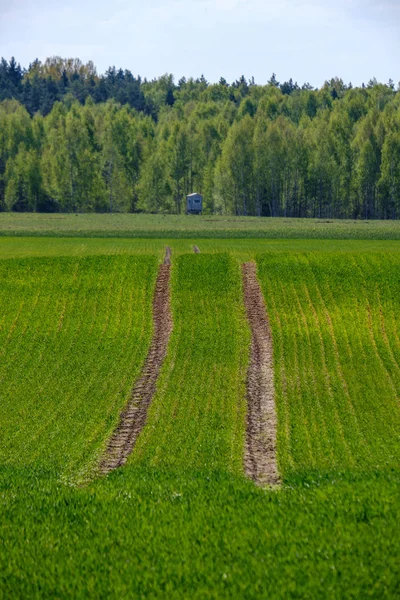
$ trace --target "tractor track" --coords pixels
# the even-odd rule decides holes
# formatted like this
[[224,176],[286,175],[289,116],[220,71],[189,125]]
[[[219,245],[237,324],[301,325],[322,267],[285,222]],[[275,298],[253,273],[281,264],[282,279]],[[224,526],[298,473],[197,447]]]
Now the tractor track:
[[166,246],[165,251],[165,255],[163,264],[166,265],[171,265],[171,248],[168,246]]
[[133,388],[130,400],[127,406],[120,415],[120,421],[109,442],[100,464],[100,470],[102,474],[106,474],[126,463],[128,457],[132,452],[139,435],[146,423],[148,410],[153,396],[156,390],[156,382],[167,351],[168,342],[172,329],[172,321],[170,305],[170,293],[169,288],[171,257],[171,249],[167,246],[165,254],[164,263],[160,265],[156,283],[153,304],[153,321],[154,331],[151,345],[140,375]]
[[263,296],[256,275],[256,265],[252,263],[244,263],[242,267],[245,307],[252,334],[250,362],[247,375],[247,399],[248,403],[247,424],[244,464],[246,475],[259,485],[276,485],[280,483],[276,457],[276,431],[277,421],[275,408],[272,336]]

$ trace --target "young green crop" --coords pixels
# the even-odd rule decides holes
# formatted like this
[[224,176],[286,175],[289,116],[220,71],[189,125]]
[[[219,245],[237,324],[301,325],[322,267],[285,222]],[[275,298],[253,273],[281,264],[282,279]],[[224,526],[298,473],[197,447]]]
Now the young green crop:
[[[242,464],[245,417],[244,385],[249,347],[249,332],[244,313],[239,263],[215,247],[215,255],[195,255],[178,257],[173,253],[171,289],[174,329],[146,425],[127,466],[84,487],[65,486],[58,473],[79,474],[97,450],[86,436],[93,430],[101,437],[111,430],[126,395],[117,393],[126,385],[127,392],[149,345],[151,298],[161,244],[156,258],[104,257],[0,261],[0,270],[9,286],[0,290],[1,347],[11,370],[1,369],[0,387],[7,383],[7,405],[0,404],[0,424],[8,437],[0,452],[0,597],[9,598],[245,598],[397,598],[400,594],[398,567],[400,554],[399,439],[399,288],[400,254],[358,252],[351,242],[351,252],[343,253],[330,241],[329,252],[302,253],[282,252],[284,245],[258,258],[258,269],[273,329],[279,426],[278,452],[285,483],[279,491],[259,489],[243,477]],[[71,388],[66,378],[40,377],[43,362],[59,357],[77,379]],[[31,380],[41,391],[33,410],[28,393]],[[236,256],[259,249],[258,242],[244,248],[232,244]],[[13,435],[25,427],[27,445]],[[65,345],[53,345],[58,335],[66,335]],[[59,429],[56,418],[60,411],[67,420]],[[65,300],[67,305],[59,334],[57,329]],[[77,394],[73,419],[71,412],[72,391]],[[112,352],[105,352],[101,340],[107,339]],[[40,363],[35,348],[46,350]],[[67,349],[67,343],[78,353],[76,360]],[[104,423],[104,415],[112,413],[113,422]],[[39,412],[45,429],[37,427]],[[39,370],[26,369],[31,360]],[[86,387],[93,381],[93,396]]]
[[83,259],[33,259],[0,261],[0,413],[1,433],[0,460],[3,465],[41,467],[64,475],[84,470],[92,465],[118,421],[119,412],[126,402],[133,383],[145,358],[152,331],[151,300],[157,269],[157,260],[153,257],[96,257]]
[[113,214],[95,214],[91,213],[73,214],[61,213],[57,214],[0,212],[0,236],[18,236],[105,237],[173,239],[255,238],[268,239],[352,239],[382,240],[400,239],[400,221],[369,221],[281,218],[219,216],[213,215],[194,216],[190,215]]
[[134,465],[191,470],[227,470],[242,474],[246,408],[245,399],[245,381],[249,352],[250,336],[242,301],[242,285],[239,264],[227,255],[192,255],[180,256],[174,261],[172,280],[173,329],[167,358],[157,385],[157,392],[153,399],[148,418],[148,422],[139,439],[130,461]]
[[320,240],[312,239],[308,240],[284,239],[253,239],[249,238],[241,239],[234,238],[228,239],[211,238],[203,239],[197,237],[185,239],[127,238],[121,237],[117,238],[105,237],[101,238],[79,237],[34,237],[0,236],[0,259],[13,258],[43,257],[48,256],[56,257],[67,256],[77,257],[107,255],[155,255],[161,262],[165,253],[165,247],[170,245],[174,258],[181,254],[193,253],[193,245],[199,246],[201,253],[211,254],[228,253],[241,262],[252,261],[259,253],[270,252],[279,253],[288,251],[295,252],[319,252],[323,251],[332,252],[397,252],[399,246],[398,241],[390,240],[359,240],[355,239],[349,240],[328,239]]
[[299,485],[273,492],[256,488],[252,482],[229,474],[126,466],[87,488],[77,489],[58,484],[54,479],[25,470],[0,470],[0,597],[22,600],[33,598],[80,598],[121,599],[152,598],[201,599],[316,598],[321,600],[343,598],[398,598],[400,591],[398,568],[400,553],[400,478],[398,473],[343,478],[337,472],[320,479],[316,476]]
[[299,472],[339,469],[356,470],[398,468],[400,464],[400,342],[399,315],[400,303],[399,254],[289,254],[258,256],[258,270],[271,322],[274,342],[275,382],[277,395],[279,464],[286,479]]

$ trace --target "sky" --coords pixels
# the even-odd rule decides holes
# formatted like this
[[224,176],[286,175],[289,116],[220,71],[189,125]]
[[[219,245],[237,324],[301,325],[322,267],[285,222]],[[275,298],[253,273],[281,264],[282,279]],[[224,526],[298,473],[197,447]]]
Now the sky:
[[177,81],[182,77],[199,77],[202,73],[210,82],[217,82],[221,76],[231,82],[243,75],[255,78],[256,83],[265,84],[274,71],[281,82],[291,77],[301,85],[306,81],[319,88],[328,79],[337,76],[357,86],[375,76],[381,83],[393,79],[396,84],[400,81],[400,0],[110,0],[34,0],[0,0],[0,55],[8,60],[13,56],[26,68],[36,57],[43,62],[48,56],[77,57],[84,62],[92,60],[101,74],[112,64],[149,79],[171,72]]

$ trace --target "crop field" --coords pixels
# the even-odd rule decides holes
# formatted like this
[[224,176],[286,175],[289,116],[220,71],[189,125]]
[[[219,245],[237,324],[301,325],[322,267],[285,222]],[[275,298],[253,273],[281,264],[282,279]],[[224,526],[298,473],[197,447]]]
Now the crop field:
[[175,257],[181,254],[193,253],[193,249],[195,245],[204,253],[210,254],[229,253],[242,263],[253,260],[261,253],[280,253],[288,251],[301,252],[343,252],[362,253],[379,252],[398,252],[399,243],[394,240],[366,240],[356,239],[352,240],[322,239],[299,240],[293,239],[280,240],[270,239],[224,239],[220,238],[206,239],[191,237],[179,239],[157,238],[152,239],[136,238],[127,239],[123,238],[33,237],[0,237],[0,260],[8,258],[59,257],[65,256],[74,257],[113,255],[147,255],[156,256],[160,262],[164,256],[165,246],[170,246]]
[[146,354],[151,334],[151,299],[158,263],[154,257],[97,257],[76,259],[33,259],[0,261],[0,303],[1,307],[0,328],[1,351],[0,382],[1,461],[3,466],[38,468],[65,475],[84,471],[101,451],[106,439],[115,426],[118,415],[124,404]]
[[15,213],[0,213],[0,236],[79,237],[165,239],[188,239],[192,238],[209,239],[219,238],[232,239],[331,239],[400,240],[400,221],[311,219],[242,217],[206,215],[201,216],[134,214],[65,214]]
[[[400,596],[400,281],[400,252],[396,238],[359,240],[321,239],[229,239],[184,235],[148,238],[98,237],[29,236],[27,215],[24,236],[0,236],[0,598],[395,598]],[[271,328],[277,431],[276,456],[281,485],[272,487],[258,486],[245,476],[244,457],[248,424],[247,387],[252,337],[245,310],[241,263],[254,260]],[[155,330],[152,318],[153,297],[157,292],[156,278],[167,245],[173,249],[169,283],[172,329],[144,426],[125,465],[103,476],[98,466],[144,367]]]
[[241,277],[238,263],[227,255],[212,256],[192,254],[179,257],[176,262],[173,279],[173,318],[174,326],[167,358],[150,411],[147,425],[131,458],[131,464],[164,469],[211,471],[223,471],[239,474],[243,471],[243,454],[245,427],[245,377],[248,358],[249,333],[241,298]]
[[350,471],[357,470],[398,469],[400,464],[400,323],[398,318],[400,307],[400,256],[392,254],[350,255],[344,253],[333,256],[322,253],[318,256],[309,254],[262,255],[257,258],[260,278],[274,335],[275,365],[275,381],[279,422],[279,464],[287,480],[309,470],[322,473],[334,469]]

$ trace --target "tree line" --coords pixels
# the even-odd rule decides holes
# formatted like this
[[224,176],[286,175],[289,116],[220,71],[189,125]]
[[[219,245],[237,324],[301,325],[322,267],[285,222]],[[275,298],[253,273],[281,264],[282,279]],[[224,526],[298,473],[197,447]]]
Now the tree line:
[[394,219],[400,217],[400,94],[392,82],[381,84],[374,79],[357,89],[337,78],[329,80],[319,89],[289,81],[280,84],[274,74],[265,86],[243,77],[230,84],[223,78],[216,84],[210,84],[203,76],[196,80],[183,78],[176,83],[170,74],[149,81],[113,67],[99,77],[93,64],[55,57],[42,63],[36,61],[25,71],[12,59],[0,63],[0,210],[56,212],[114,211],[180,213],[185,209],[185,196],[194,191],[203,193],[205,213],[244,215],[332,218],[377,218]]

